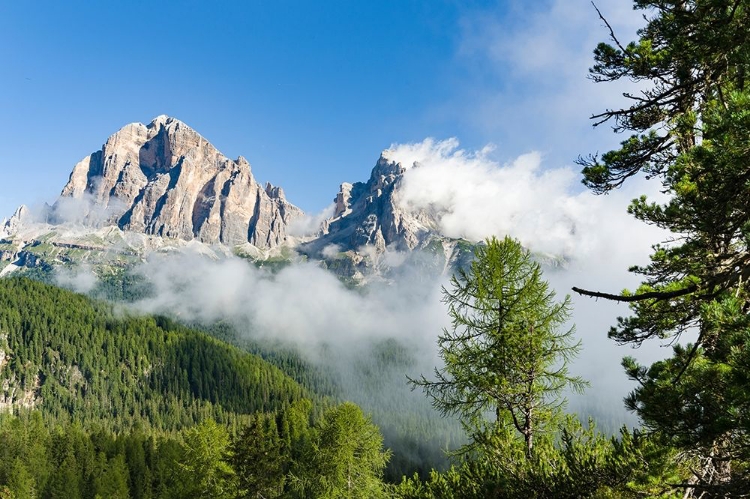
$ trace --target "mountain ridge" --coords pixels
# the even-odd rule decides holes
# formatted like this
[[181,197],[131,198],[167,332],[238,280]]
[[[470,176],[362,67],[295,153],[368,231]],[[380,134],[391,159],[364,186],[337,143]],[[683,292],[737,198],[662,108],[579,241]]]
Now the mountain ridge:
[[420,166],[400,164],[383,151],[365,182],[342,183],[334,200],[335,210],[312,234],[302,235],[299,226],[306,226],[303,212],[287,200],[281,187],[256,182],[248,161],[241,156],[232,161],[188,125],[163,114],[146,125],[132,122],[110,136],[101,148],[76,164],[56,203],[35,212],[21,206],[11,218],[0,223],[0,277],[21,267],[48,267],[84,261],[96,265],[124,267],[142,260],[151,252],[177,250],[202,244],[199,252],[216,259],[232,254],[256,261],[307,259],[317,261],[340,277],[355,284],[393,271],[387,253],[425,253],[436,271],[445,272],[456,262],[466,260],[467,248],[440,234],[438,221],[429,211],[405,206],[399,198],[399,189],[407,169]]
[[335,208],[333,216],[324,222],[318,239],[301,245],[303,252],[319,252],[329,245],[339,245],[345,248],[356,248],[370,245],[380,252],[390,249],[401,251],[410,251],[424,244],[431,234],[436,234],[437,223],[423,211],[408,211],[402,208],[398,200],[397,191],[406,169],[402,164],[389,159],[381,154],[367,182],[342,183],[335,199]]
[[[147,125],[131,122],[109,137],[102,147],[76,164],[54,207],[58,220],[67,220],[69,214],[68,205],[74,205],[74,217],[89,225],[113,224],[125,230],[186,240],[195,239],[208,244],[220,243],[232,246],[248,242],[260,248],[270,248],[286,242],[288,224],[303,214],[301,210],[287,201],[282,190],[269,184],[262,186],[253,177],[249,162],[241,156],[234,161],[225,156],[197,132],[179,120],[161,114]],[[68,200],[80,200],[77,205]]]

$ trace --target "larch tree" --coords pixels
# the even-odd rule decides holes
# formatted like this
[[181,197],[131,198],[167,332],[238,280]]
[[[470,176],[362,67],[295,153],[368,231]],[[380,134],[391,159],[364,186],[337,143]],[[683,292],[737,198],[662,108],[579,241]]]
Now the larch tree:
[[377,426],[364,414],[358,406],[349,401],[328,410],[315,428],[315,433],[305,455],[291,475],[292,487],[304,497],[327,499],[373,499],[387,497],[386,486],[381,479],[391,453],[383,448],[383,439]]
[[220,499],[234,497],[236,490],[235,475],[234,471],[228,462],[230,441],[228,430],[211,419],[206,419],[199,424],[184,431],[183,457],[177,464],[180,471],[180,477],[181,495],[185,497]]
[[439,353],[445,365],[435,369],[433,378],[422,377],[410,381],[414,387],[421,387],[432,400],[435,407],[444,414],[458,416],[474,442],[468,448],[489,451],[494,437],[510,429],[522,435],[527,458],[532,458],[535,436],[550,430],[553,423],[557,421],[565,401],[561,393],[567,388],[582,390],[584,381],[569,374],[568,362],[579,350],[581,342],[574,341],[574,328],[566,328],[570,307],[569,296],[559,302],[555,300],[555,294],[543,279],[540,267],[518,241],[507,237],[500,241],[493,237],[477,248],[474,260],[469,270],[461,270],[452,278],[449,289],[442,289],[452,323],[439,337]]

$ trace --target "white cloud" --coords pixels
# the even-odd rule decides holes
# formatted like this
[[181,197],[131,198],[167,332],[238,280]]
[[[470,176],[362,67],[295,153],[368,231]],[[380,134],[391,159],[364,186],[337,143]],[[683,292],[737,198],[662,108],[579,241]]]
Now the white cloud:
[[[442,328],[449,325],[443,304],[440,300],[440,287],[443,277],[423,275],[419,278],[403,273],[396,283],[376,283],[365,289],[349,290],[331,273],[311,263],[295,263],[273,274],[233,256],[212,260],[194,252],[188,250],[169,254],[154,254],[140,270],[155,286],[156,294],[134,305],[142,312],[175,315],[184,321],[221,321],[235,325],[239,333],[255,339],[279,341],[295,348],[310,361],[321,364],[325,372],[332,373],[344,396],[365,406],[369,412],[390,412],[389,422],[411,414],[423,418],[431,413],[436,429],[446,424],[420,391],[411,391],[407,383],[407,375],[414,377],[431,371],[439,362],[436,351],[436,338]],[[406,350],[403,356],[409,360],[384,367],[373,352],[373,346],[387,339],[396,339]]]
[[[636,91],[638,87],[628,81],[597,85],[588,79],[588,70],[593,64],[593,50],[599,42],[609,42],[609,33],[589,0],[553,0],[549,2],[532,3],[521,9],[501,8],[467,11],[461,23],[462,29],[455,60],[457,67],[465,74],[453,99],[445,104],[445,111],[457,120],[466,123],[487,139],[493,140],[507,153],[516,154],[536,148],[557,160],[570,161],[577,156],[610,149],[623,139],[612,134],[608,126],[594,130],[588,117],[603,110],[628,104],[621,94],[625,91]],[[615,0],[603,0],[595,2],[624,43],[635,38],[637,29],[644,25],[641,11],[633,11],[632,3]]]
[[98,281],[98,278],[90,266],[83,264],[73,268],[59,267],[56,271],[54,277],[57,285],[71,289],[79,293],[87,293],[94,289]]
[[[582,188],[577,172],[569,167],[545,167],[543,155],[535,152],[523,155],[506,164],[501,164],[488,157],[489,148],[475,152],[458,149],[458,143],[453,139],[441,142],[430,138],[419,144],[393,145],[388,152],[395,161],[408,161],[419,166],[407,169],[397,194],[403,208],[427,210],[436,216],[442,232],[449,236],[480,240],[493,235],[500,237],[510,234],[534,252],[567,257],[563,267],[545,269],[545,274],[560,298],[570,293],[573,286],[618,293],[622,288],[638,286],[638,277],[626,271],[630,266],[647,264],[651,245],[667,239],[667,233],[637,221],[625,211],[631,199],[645,193],[653,200],[664,200],[657,183],[637,179],[609,195],[597,196]],[[575,409],[588,410],[592,406],[607,406],[622,409],[622,400],[630,386],[619,366],[620,358],[635,353],[619,347],[607,338],[608,329],[615,324],[617,315],[628,315],[627,306],[573,295],[574,310],[572,320],[584,345],[581,357],[573,363],[573,369],[592,382],[592,389],[582,397],[573,397]],[[656,342],[642,347],[635,356],[645,362],[651,362],[670,353]]]
[[313,215],[308,215],[306,214],[292,221],[288,228],[288,233],[293,236],[300,237],[314,235],[320,230],[324,221],[332,217],[335,209],[335,203],[332,203],[318,213]]
[[399,163],[406,168],[410,168],[420,162],[435,156],[461,155],[462,151],[456,151],[459,144],[458,140],[454,137],[441,141],[436,141],[432,138],[428,138],[421,142],[406,144],[394,144],[389,148],[383,151],[382,155],[385,159]]
[[[650,244],[658,240],[661,233],[634,220],[625,211],[629,201],[643,190],[657,196],[655,185],[638,181],[608,196],[596,196],[581,188],[578,174],[570,167],[544,168],[542,155],[535,152],[523,155],[503,166],[488,157],[489,147],[473,153],[458,149],[458,142],[453,139],[442,141],[427,139],[422,144],[392,145],[388,152],[395,161],[406,159],[420,166],[407,170],[397,193],[400,204],[407,209],[425,209],[435,213],[443,233],[451,237],[461,237],[476,241],[491,236],[512,235],[533,251],[587,260],[598,255],[608,255],[625,253],[632,259],[633,250],[645,255]],[[620,241],[622,234],[631,234],[624,243]],[[626,268],[633,261],[622,263]]]
[[321,254],[324,258],[333,258],[341,252],[341,247],[336,244],[327,245],[322,251]]
[[[447,276],[427,276],[423,268],[396,252],[369,256],[397,268],[392,283],[380,282],[358,291],[347,289],[333,274],[311,263],[294,263],[274,275],[233,256],[212,260],[187,250],[167,255],[156,254],[140,269],[156,286],[156,295],[137,304],[144,312],[172,313],[186,320],[233,322],[245,334],[291,342],[314,359],[322,344],[334,350],[341,376],[353,376],[354,353],[381,339],[396,338],[408,345],[419,360],[403,374],[428,373],[437,363],[436,337],[449,322],[439,289]],[[567,256],[566,266],[545,269],[545,276],[561,298],[574,286],[614,292],[637,285],[637,278],[626,271],[630,265],[646,263],[650,245],[662,239],[664,234],[631,218],[625,211],[630,198],[653,185],[640,181],[610,196],[596,196],[581,190],[576,173],[571,168],[542,168],[542,156],[536,152],[524,155],[504,166],[488,158],[488,149],[476,152],[459,150],[457,141],[430,141],[393,147],[388,152],[394,160],[417,162],[417,166],[407,170],[398,192],[400,202],[410,208],[429,209],[439,214],[441,229],[450,236],[479,240],[491,235],[511,235],[536,252]],[[618,363],[629,352],[618,347],[605,336],[618,315],[627,315],[627,307],[575,296],[572,321],[585,345],[580,358],[573,363],[573,370],[593,382],[587,396],[574,398],[573,410],[586,409],[594,399],[598,408],[611,407],[623,415],[621,400],[630,387]],[[668,353],[654,344],[641,349],[637,356],[648,362]],[[326,249],[332,256],[341,248],[331,247]]]
[[115,198],[108,199],[106,207],[90,193],[85,193],[79,197],[59,196],[51,208],[46,205],[37,207],[34,215],[35,221],[41,223],[70,224],[74,225],[97,226],[110,223],[127,210],[125,203]]
[[439,276],[433,276],[430,287],[414,280],[405,280],[397,286],[375,285],[365,293],[358,293],[348,289],[331,273],[312,263],[296,263],[272,274],[234,256],[212,260],[187,249],[167,254],[153,254],[138,270],[155,286],[155,295],[137,303],[135,308],[148,313],[172,313],[188,321],[196,320],[208,323],[219,320],[231,321],[245,334],[283,340],[310,348],[323,344],[343,345],[345,349],[366,339],[401,338],[408,331],[414,344],[431,346],[435,332],[440,330],[444,322],[439,299]]

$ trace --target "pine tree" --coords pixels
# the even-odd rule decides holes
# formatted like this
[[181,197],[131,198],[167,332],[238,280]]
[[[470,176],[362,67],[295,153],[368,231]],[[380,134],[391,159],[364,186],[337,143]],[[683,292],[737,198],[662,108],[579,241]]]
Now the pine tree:
[[382,480],[382,475],[390,455],[383,447],[383,440],[378,428],[364,415],[359,407],[349,401],[327,411],[323,416],[316,428],[315,436],[304,458],[293,472],[292,486],[305,497],[326,498],[373,499],[386,497],[386,488]]
[[231,446],[231,455],[230,462],[237,476],[238,490],[238,497],[243,498],[264,497],[268,499],[276,497],[282,492],[285,472],[285,461],[289,459],[288,455],[283,455],[282,443],[273,417],[263,414],[258,414],[253,417],[248,425],[234,440]]
[[180,463],[182,494],[186,497],[219,499],[234,497],[235,491],[234,472],[227,461],[227,454],[229,446],[229,437],[228,432],[214,421],[209,419],[184,432],[184,456]]
[[72,452],[68,452],[60,464],[51,477],[48,486],[48,490],[46,496],[52,499],[77,499],[82,497],[80,486],[80,474],[77,461]]
[[9,488],[15,495],[15,497],[24,498],[33,498],[38,496],[36,483],[32,475],[24,464],[18,457],[11,468],[8,483]]
[[101,475],[96,479],[96,497],[112,499],[130,499],[130,494],[128,484],[128,474],[129,474],[124,455],[117,455],[108,461]]
[[678,340],[687,330],[698,333],[695,343],[675,347],[674,357],[647,367],[625,358],[626,372],[639,385],[627,399],[627,406],[638,413],[645,426],[670,445],[676,445],[694,473],[688,481],[674,485],[688,494],[727,497],[750,488],[748,440],[748,403],[744,394],[750,392],[746,357],[749,299],[746,282],[750,276],[750,163],[750,90],[747,79],[750,60],[750,3],[746,0],[634,0],[634,7],[646,12],[646,25],[638,32],[638,40],[623,45],[610,28],[611,43],[601,43],[595,51],[595,64],[591,70],[594,81],[603,82],[626,79],[645,83],[640,94],[625,94],[633,103],[628,107],[611,109],[593,117],[597,124],[612,122],[616,131],[633,134],[618,148],[599,157],[580,158],[585,184],[596,192],[609,192],[634,175],[643,174],[657,182],[670,199],[665,204],[651,203],[645,197],[635,200],[629,210],[638,219],[674,233],[672,241],[655,246],[649,265],[632,269],[644,278],[638,290],[617,294],[573,288],[581,294],[631,303],[632,316],[620,319],[609,335],[620,343],[638,345],[651,338]]

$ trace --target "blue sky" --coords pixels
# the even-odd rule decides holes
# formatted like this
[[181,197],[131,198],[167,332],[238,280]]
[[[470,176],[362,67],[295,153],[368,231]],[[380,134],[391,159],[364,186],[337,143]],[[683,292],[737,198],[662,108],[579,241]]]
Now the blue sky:
[[[320,211],[334,198],[340,182],[366,180],[380,152],[392,144],[456,137],[468,151],[495,144],[494,158],[503,163],[532,150],[540,151],[548,168],[570,165],[578,154],[601,150],[616,143],[610,133],[590,130],[588,114],[618,101],[618,88],[597,86],[585,79],[594,44],[607,36],[588,0],[552,0],[529,3],[518,1],[273,1],[203,2],[175,2],[2,2],[0,12],[0,216],[9,216],[17,205],[54,201],[76,161],[100,148],[106,138],[128,122],[146,122],[163,113],[185,121],[232,159],[243,154],[251,163],[256,179],[282,186],[292,202],[309,212]],[[626,34],[640,23],[625,1],[607,0],[598,4]]]

